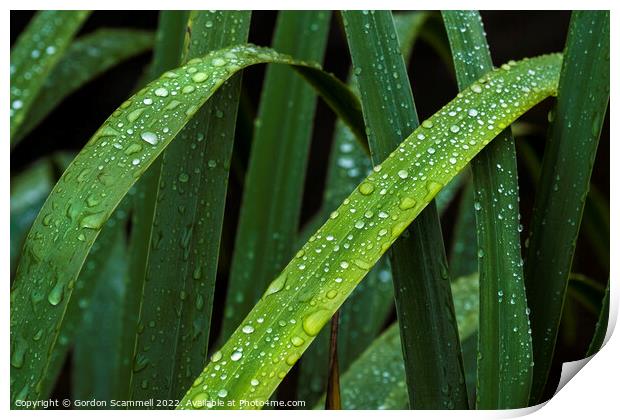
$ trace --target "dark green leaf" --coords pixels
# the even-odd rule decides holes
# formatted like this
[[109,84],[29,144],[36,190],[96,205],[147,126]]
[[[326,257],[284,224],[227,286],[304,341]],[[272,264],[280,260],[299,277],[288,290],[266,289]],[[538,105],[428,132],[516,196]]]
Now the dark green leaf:
[[[468,408],[460,348],[455,319],[442,234],[435,203],[431,202],[404,236],[396,242],[392,251],[391,260],[397,311],[401,332],[411,407],[417,409]],[[362,102],[373,163],[379,163],[398,145],[404,134],[413,130],[418,122],[406,68],[398,47],[398,42],[390,12],[357,12],[343,12],[346,32]],[[417,204],[404,205],[405,209]],[[386,89],[392,94],[386,95]]]
[[[480,284],[480,319],[484,320],[479,329],[479,350],[476,399],[478,409],[520,408],[528,405],[532,371],[532,347],[524,285],[521,254],[516,154],[509,128],[472,161],[472,167],[475,202]],[[454,62],[458,83],[461,90],[474,83],[475,90],[490,89],[483,74],[493,67],[480,15],[473,11],[448,11],[443,13]],[[478,120],[481,125],[491,128],[497,124],[497,120],[471,107],[467,112]],[[504,100],[499,100],[499,107],[507,106]]]
[[530,229],[529,247],[526,262],[526,273],[528,301],[531,308],[532,333],[535,369],[530,402],[534,404],[540,402],[545,388],[552,359],[577,237],[579,230],[600,134],[609,99],[609,11],[585,11],[573,13],[566,45],[556,108],[549,139],[546,146]]
[[[293,253],[299,222],[304,182],[316,102],[316,95],[312,88],[288,69],[281,66],[270,66],[267,71],[258,114],[248,170],[246,176],[226,301],[222,338],[228,338],[258,300],[268,284],[284,266]],[[327,39],[330,17],[330,12],[310,12],[284,11],[280,12],[272,45],[275,49],[302,59],[322,61]]]

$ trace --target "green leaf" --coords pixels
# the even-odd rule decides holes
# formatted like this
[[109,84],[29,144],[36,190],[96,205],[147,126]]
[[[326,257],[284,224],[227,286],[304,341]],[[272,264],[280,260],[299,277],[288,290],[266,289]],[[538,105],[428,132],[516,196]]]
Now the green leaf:
[[[164,152],[156,197],[151,242],[146,275],[149,287],[144,287],[139,318],[140,332],[137,336],[131,385],[131,398],[135,400],[162,399],[179,399],[202,369],[207,357],[212,308],[231,154],[233,145],[241,77],[240,73],[230,79],[193,118],[178,135],[177,140]],[[246,42],[250,24],[250,12],[205,12],[193,12],[190,16],[191,39],[189,43],[188,59],[199,57],[211,51]],[[163,98],[171,94],[167,91],[154,91]],[[159,345],[153,347],[153,336]]]
[[[391,272],[387,258],[382,258],[368,274],[339,310],[340,322],[338,345],[339,367],[344,371],[375,338],[384,326],[394,304]],[[373,169],[368,154],[356,141],[354,135],[342,121],[338,120],[336,124],[335,133],[328,164],[327,178],[321,210],[303,230],[298,240],[299,248],[321,224]],[[327,378],[328,350],[328,330],[323,330],[302,358],[298,381],[298,398],[306,401],[306,405],[313,405],[324,391]],[[402,52],[407,63],[422,25],[427,20],[428,12],[409,12],[395,15],[394,20]],[[351,71],[349,77],[349,86],[357,92]]]
[[[343,97],[348,101],[353,97],[346,87],[315,65],[293,60],[272,50],[249,45],[242,45],[216,51],[204,57],[191,60],[184,66],[166,73],[123,103],[95,134],[65,172],[54,188],[34,223],[26,242],[11,294],[11,346],[15,361],[12,365],[12,400],[32,398],[36,399],[40,392],[37,382],[48,373],[49,357],[58,339],[58,329],[70,299],[75,280],[91,247],[105,222],[124,196],[172,140],[192,118],[200,107],[231,77],[242,68],[259,63],[277,63],[306,68],[304,77],[319,79],[323,85],[329,85],[331,89],[320,92],[328,99],[328,104],[338,104]],[[49,332],[39,340],[32,340],[41,328]],[[171,94],[162,98],[157,93],[166,90]],[[136,292],[136,286],[131,286],[132,294]],[[128,315],[127,324],[134,325]]]
[[126,29],[100,29],[96,31],[77,39],[68,47],[65,53],[46,78],[42,88],[14,140],[18,142],[34,128],[64,99],[82,86],[121,62],[146,51],[153,46],[153,36],[150,32]]
[[86,288],[93,288],[90,300],[78,302],[83,309],[73,346],[72,391],[73,399],[106,401],[121,398],[118,394],[117,374],[121,363],[119,349],[121,334],[122,313],[119,309],[122,305],[126,283],[126,247],[123,226],[118,224],[119,228],[113,229],[110,238],[105,244],[110,250],[101,250],[108,254],[105,261],[100,261],[93,284],[85,284]]
[[[364,409],[409,409],[409,400],[405,376],[405,367],[398,325],[394,323],[359,356],[341,378],[343,408],[355,410]],[[462,277],[454,281],[451,286],[461,342],[465,343],[478,328],[478,282],[477,273],[473,275]]]
[[[484,409],[517,408],[527,406],[532,376],[532,347],[523,276],[520,239],[519,205],[516,156],[511,130],[507,130],[472,162],[475,201],[480,283],[480,319],[484,320],[479,329],[477,400],[477,408]],[[480,15],[474,11],[443,11],[446,29],[450,42],[459,88],[463,89],[493,67]],[[482,126],[493,127],[498,123],[490,115],[481,113],[475,108],[472,112]],[[473,86],[481,90],[490,89],[483,79]]]
[[60,60],[65,50],[90,12],[82,11],[42,11],[37,13],[23,33],[19,37],[11,51],[10,84],[10,124],[11,148],[18,143],[14,136],[24,121],[28,112],[33,104],[48,75]]
[[[93,289],[83,285],[104,283],[108,280],[102,272],[102,268],[109,259],[111,247],[118,232],[122,230],[127,213],[125,209],[120,209],[115,212],[114,220],[109,221],[101,234],[97,243],[93,247],[75,284],[73,301],[69,306],[60,329],[58,344],[50,356],[51,360],[47,375],[40,384],[41,394],[45,399],[50,395],[67,355],[69,348],[73,345],[75,332],[88,310],[92,297]],[[62,171],[67,167],[74,155],[70,153],[62,152],[52,155],[49,159],[41,160],[13,179],[12,188],[11,208],[12,214],[11,240],[21,243],[56,180],[56,173]]]
[[609,100],[609,12],[573,12],[565,50],[566,57],[562,69],[556,110],[544,156],[542,171],[538,185],[530,230],[529,247],[526,262],[527,295],[531,310],[532,333],[535,369],[530,402],[535,404],[541,401],[550,369],[577,237],[579,230],[600,134]]
[[[271,279],[281,270],[293,253],[299,223],[304,183],[316,103],[316,94],[304,81],[284,67],[270,65],[267,70],[258,113],[248,169],[245,181],[226,300],[221,338],[228,338],[258,300]],[[279,15],[272,45],[275,49],[299,58],[321,62],[325,51],[331,12],[317,11],[304,12],[296,11],[281,11]]]
[[[98,308],[101,303],[97,301],[96,293],[106,293],[112,290],[105,290],[109,281],[113,283],[106,274],[106,269],[115,249],[115,243],[123,239],[122,234],[125,230],[128,213],[128,207],[132,198],[128,196],[118,207],[102,229],[97,241],[91,249],[80,273],[74,284],[72,292],[72,298],[61,321],[59,329],[57,342],[50,353],[46,374],[38,385],[39,398],[48,398],[51,393],[71,347],[75,344],[76,335],[83,321],[87,317],[91,307]],[[104,310],[118,311],[119,306],[106,305]],[[110,369],[115,366],[114,358],[107,354]],[[108,329],[109,337],[113,337],[116,333],[120,334],[120,324],[119,329],[114,331]],[[110,377],[116,377],[118,371],[109,372]],[[88,376],[89,372],[84,371],[84,375]],[[123,398],[118,394],[116,398]],[[75,381],[79,373],[76,373]],[[115,386],[111,382],[109,386]]]
[[[513,63],[487,74],[484,79],[485,89],[466,89],[407,137],[343,203],[308,241],[278,277],[270,284],[262,298],[223,347],[212,355],[211,360],[180,403],[179,408],[206,408],[209,401],[217,401],[213,408],[225,408],[227,401],[244,399],[259,404],[265,402],[321,329],[370,269],[444,185],[463,169],[474,156],[506,127],[530,108],[556,92],[562,57],[559,53]],[[466,110],[472,109],[496,118],[496,126],[481,126]],[[254,405],[239,408],[258,408]],[[498,106],[501,100],[506,106]]]
[[[404,236],[395,243],[391,257],[396,306],[401,333],[411,407],[415,409],[468,408],[459,340],[455,320],[445,253],[439,218],[434,201],[432,200]],[[399,51],[391,11],[343,11],[343,17],[357,82],[359,86],[373,164],[379,163],[398,145],[404,133],[409,132],[419,125],[408,76],[402,55]],[[408,198],[400,205],[403,210],[417,206],[416,199]],[[386,90],[392,93],[386,96]],[[422,143],[424,139],[415,139]]]
[[[132,205],[131,233],[128,252],[129,256],[128,271],[129,282],[126,289],[123,309],[122,336],[120,348],[121,360],[120,369],[118,375],[119,394],[122,399],[129,399],[131,377],[133,370],[135,347],[138,330],[138,321],[146,275],[148,257],[151,247],[151,239],[157,194],[161,169],[161,158],[157,158],[136,184],[134,199]],[[185,11],[160,11],[153,58],[149,71],[145,77],[145,81],[152,80],[162,73],[179,65],[181,61],[189,13]]]

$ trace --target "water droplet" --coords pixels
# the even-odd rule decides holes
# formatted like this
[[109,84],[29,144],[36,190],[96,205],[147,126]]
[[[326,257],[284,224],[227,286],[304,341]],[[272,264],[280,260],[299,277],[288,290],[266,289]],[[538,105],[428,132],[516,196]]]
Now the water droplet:
[[372,193],[374,190],[374,185],[371,183],[367,182],[363,182],[359,187],[359,189],[360,193],[364,195],[368,195]]
[[287,356],[286,360],[285,361],[287,365],[292,366],[293,366],[298,359],[299,359],[299,355],[295,352]]
[[158,138],[156,134],[152,132],[143,132],[141,135],[141,139],[148,143],[152,145],[156,145],[158,142]]
[[195,305],[197,310],[201,311],[204,307],[204,298],[201,293],[196,296],[196,300]]
[[21,338],[17,338],[15,346],[11,355],[11,364],[13,367],[20,368],[22,367],[25,359],[25,354],[28,348],[27,342]]
[[230,359],[233,361],[237,361],[241,359],[243,355],[242,353],[238,351],[235,351],[231,354]]
[[220,389],[217,394],[220,398],[224,398],[228,395],[228,391],[225,389]]
[[183,183],[184,183],[188,182],[189,178],[189,175],[186,173],[181,173],[180,175],[179,173],[178,180]]
[[453,133],[457,133],[460,129],[459,126],[455,125],[453,125],[450,127],[450,131]]
[[89,195],[91,196],[87,197],[86,202],[88,207],[94,207],[98,205],[99,203],[99,199],[94,195]]
[[169,93],[167,89],[163,87],[162,87],[155,89],[155,95],[160,97],[164,97],[168,96]]
[[97,230],[101,228],[107,219],[105,212],[97,212],[95,213],[87,213],[81,218],[79,223],[80,227],[84,228],[93,229]]
[[125,149],[124,153],[129,156],[130,155],[134,154],[142,150],[142,146],[138,144],[134,143],[132,143]]
[[221,360],[223,355],[222,355],[221,351],[217,351],[212,355],[210,360],[215,363]]
[[399,207],[401,210],[405,210],[410,209],[416,206],[416,202],[417,201],[412,198],[408,197],[404,197],[400,202]]
[[61,282],[57,282],[55,286],[52,288],[47,297],[48,302],[52,305],[56,306],[62,301],[64,294],[64,284]]
[[208,79],[208,75],[206,73],[202,72],[197,72],[199,73],[195,73],[192,77],[192,80],[197,83],[199,83],[203,82]]
[[330,319],[331,315],[330,311],[323,309],[314,312],[305,317],[302,323],[303,328],[306,333],[310,336],[316,336],[325,324]]
[[407,171],[403,169],[398,171],[398,176],[402,179],[406,179],[408,177],[408,173]]
[[242,332],[246,334],[250,334],[254,332],[255,328],[250,325],[246,325],[242,327]]
[[428,182],[427,181],[426,187],[427,191],[427,195],[425,196],[425,200],[429,200],[433,197],[443,188],[443,184],[432,180]]
[[142,354],[137,354],[134,360],[133,369],[134,372],[138,372],[146,368],[149,363],[149,359]]
[[127,120],[130,122],[133,122],[138,119],[143,112],[144,112],[145,108],[139,108],[135,110],[130,112],[127,116]]
[[202,392],[197,394],[192,397],[191,401],[194,408],[204,407],[207,401],[209,401],[209,397],[207,393]]
[[305,342],[306,341],[302,338],[297,336],[295,336],[291,338],[291,342],[295,347],[299,347],[303,345]]
[[287,275],[286,273],[282,273],[281,275],[271,282],[263,296],[266,297],[282,290],[286,283],[287,279]]
[[369,270],[371,267],[371,265],[365,261],[360,259],[356,259],[353,261],[354,265],[363,270]]
[[424,128],[425,128],[429,129],[433,127],[433,123],[429,120],[426,120],[422,122],[421,126]]

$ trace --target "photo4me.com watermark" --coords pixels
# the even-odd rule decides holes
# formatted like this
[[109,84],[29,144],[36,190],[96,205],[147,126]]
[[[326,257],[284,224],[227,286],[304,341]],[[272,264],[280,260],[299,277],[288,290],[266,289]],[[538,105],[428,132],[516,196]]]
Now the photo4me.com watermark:
[[207,408],[240,409],[259,409],[264,407],[279,408],[302,408],[306,406],[306,402],[302,400],[281,401],[277,400],[262,401],[239,399],[241,400],[230,400],[226,401],[205,399],[194,399],[182,403],[180,400],[173,400],[169,399],[163,400],[158,399],[136,400],[107,400],[89,399],[85,400],[75,399],[47,399],[45,400],[16,400],[15,404],[16,408],[23,409],[81,409],[104,408],[114,409],[135,408],[163,409],[180,408],[194,409]]

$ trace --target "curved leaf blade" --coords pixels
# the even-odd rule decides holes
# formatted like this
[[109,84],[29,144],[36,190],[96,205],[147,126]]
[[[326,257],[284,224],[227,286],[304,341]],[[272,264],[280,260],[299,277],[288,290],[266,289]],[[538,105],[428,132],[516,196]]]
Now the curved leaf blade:
[[532,333],[535,369],[530,402],[534,404],[541,402],[551,365],[575,248],[603,122],[609,99],[609,75],[610,27],[608,11],[575,11],[572,16],[565,51],[566,57],[562,70],[556,110],[543,160],[542,171],[536,196],[525,268],[528,298],[531,307]]
[[[231,78],[197,113],[163,154],[159,184],[156,192],[153,225],[146,278],[147,286],[143,289],[139,319],[140,332],[136,337],[134,364],[131,377],[131,400],[178,399],[202,369],[207,358],[211,318],[230,161],[233,145],[241,77],[240,73]],[[190,14],[189,24],[192,29],[188,52],[188,59],[202,56],[211,51],[246,42],[250,23],[250,12],[203,11]],[[152,346],[152,337],[157,337],[159,346]]]
[[[242,199],[229,280],[221,338],[228,338],[254,305],[269,282],[283,267],[292,255],[299,224],[307,162],[309,155],[316,99],[316,93],[304,81],[283,66],[268,66],[261,96]],[[278,16],[272,48],[301,59],[322,62],[327,40],[331,12],[319,11],[281,11]]]
[[[182,400],[178,408],[223,408],[227,401],[242,399],[257,402],[243,408],[256,408],[269,397],[321,329],[369,270],[445,184],[461,171],[474,156],[507,126],[534,105],[556,92],[562,55],[553,54],[513,63],[484,76],[484,89],[466,89],[411,134],[331,215],[329,220],[315,233],[276,279],[270,284],[262,298],[224,346],[211,357],[211,361]],[[474,107],[478,112],[497,117],[497,124],[492,127],[482,125],[467,112]],[[507,106],[497,106],[501,98]],[[421,142],[418,136],[423,136],[426,141]]]
[[[409,409],[409,399],[407,390],[405,366],[403,358],[400,336],[397,323],[390,327],[367,348],[353,363],[341,378],[343,409]],[[460,339],[463,344],[478,329],[478,275],[474,274],[456,279],[451,285]]]
[[64,99],[82,86],[121,62],[146,51],[153,46],[153,34],[149,32],[126,29],[100,29],[75,40],[67,49],[65,53],[55,67],[51,70],[34,102],[16,136],[15,142],[19,142],[24,137],[33,129]]
[[[433,199],[403,236],[395,243],[390,257],[397,313],[401,334],[411,407],[415,409],[468,408],[460,346],[454,313],[444,244],[436,205]],[[360,92],[373,164],[382,161],[399,143],[404,133],[409,132],[419,124],[406,66],[399,50],[391,11],[342,11],[344,25]]]
[[[119,352],[121,360],[118,376],[119,394],[123,399],[129,399],[131,377],[133,370],[136,337],[138,330],[138,320],[146,273],[146,266],[150,249],[154,215],[159,178],[161,169],[161,158],[157,158],[135,185],[135,194],[132,201],[131,230],[128,249],[128,283],[126,287],[122,311],[122,338]],[[183,52],[189,12],[174,10],[160,11],[152,61],[148,70],[144,76],[144,82],[151,80],[164,72],[180,65]],[[142,80],[138,86],[142,87]]]
[[14,137],[24,120],[47,76],[61,58],[65,50],[90,12],[84,11],[42,11],[37,13],[23,33],[21,34],[11,52],[10,83],[10,124],[11,148],[18,142]]
[[[472,162],[478,244],[478,270],[480,278],[480,307],[479,352],[476,403],[478,408],[487,409],[518,408],[527,406],[532,376],[532,345],[523,275],[520,238],[518,186],[516,156],[513,139],[508,129]],[[474,11],[447,11],[443,14],[452,52],[459,88],[463,89],[493,67],[480,15]],[[496,122],[485,114],[479,114],[481,124],[492,126]]]
[[[194,59],[174,71],[168,71],[122,104],[95,134],[70,165],[52,191],[33,225],[26,242],[11,293],[11,346],[13,357],[11,372],[12,383],[11,400],[35,398],[40,394],[39,380],[46,375],[50,354],[57,341],[59,327],[70,299],[75,280],[91,247],[104,224],[129,190],[207,100],[235,73],[247,66],[263,63],[277,63],[306,68],[304,77],[318,79],[332,88],[320,93],[330,99],[329,104],[338,104],[342,97],[348,100],[354,97],[343,84],[314,65],[291,59],[272,50],[251,45],[242,45],[215,51],[202,58]],[[40,340],[32,340],[41,327],[46,332]]]

